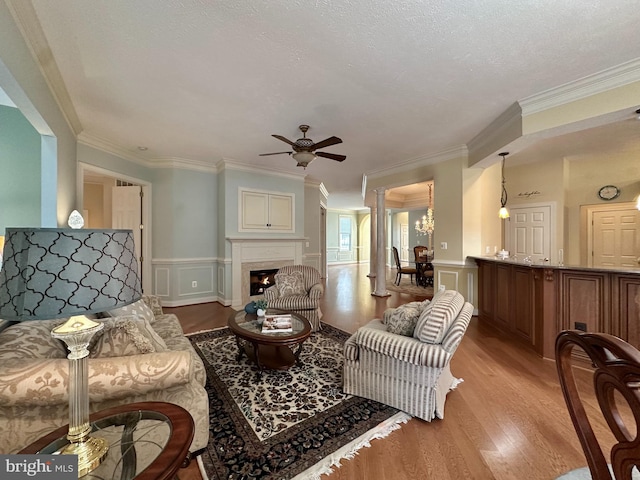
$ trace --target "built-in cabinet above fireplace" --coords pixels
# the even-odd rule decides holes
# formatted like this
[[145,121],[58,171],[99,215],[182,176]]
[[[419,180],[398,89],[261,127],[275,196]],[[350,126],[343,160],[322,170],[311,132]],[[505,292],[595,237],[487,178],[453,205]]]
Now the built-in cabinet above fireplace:
[[240,232],[261,232],[268,231],[274,233],[295,233],[295,195],[291,193],[284,193],[260,191],[245,189],[239,189],[239,221],[238,223]]

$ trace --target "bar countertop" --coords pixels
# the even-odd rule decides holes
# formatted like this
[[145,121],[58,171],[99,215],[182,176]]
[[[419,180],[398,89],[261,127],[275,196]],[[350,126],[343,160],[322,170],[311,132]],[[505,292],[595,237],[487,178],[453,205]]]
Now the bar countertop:
[[616,267],[594,267],[578,265],[570,265],[564,264],[560,265],[547,262],[540,262],[528,263],[523,261],[523,259],[501,259],[494,256],[469,256],[468,258],[474,260],[485,261],[503,264],[515,265],[534,268],[566,270],[612,273],[636,275],[640,275],[640,268]]

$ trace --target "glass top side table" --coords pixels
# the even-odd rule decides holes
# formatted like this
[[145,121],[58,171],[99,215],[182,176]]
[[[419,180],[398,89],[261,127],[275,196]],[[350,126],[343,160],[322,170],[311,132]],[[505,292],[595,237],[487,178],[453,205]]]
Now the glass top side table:
[[[180,467],[188,465],[190,459],[188,449],[194,436],[194,424],[191,415],[184,409],[178,405],[162,402],[140,402],[108,409],[91,414],[92,433],[107,440],[110,446],[107,457],[97,468],[81,478],[92,480],[172,479]],[[64,426],[38,440],[18,453],[27,454],[55,454],[69,443],[66,437],[68,426]]]

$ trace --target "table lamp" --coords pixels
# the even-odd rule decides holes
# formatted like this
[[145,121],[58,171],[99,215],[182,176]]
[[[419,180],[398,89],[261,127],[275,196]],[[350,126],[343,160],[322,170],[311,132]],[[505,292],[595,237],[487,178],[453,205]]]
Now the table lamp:
[[103,324],[87,318],[86,314],[97,313],[129,304],[141,298],[141,287],[138,274],[132,230],[29,228],[6,228],[3,262],[0,272],[0,317],[6,320],[25,321],[70,317],[66,322],[52,330],[52,336],[63,341],[69,349],[69,431],[67,437],[70,443],[61,453],[78,455],[78,475],[82,476],[96,468],[106,456],[109,446],[105,439],[90,436],[87,356],[89,343],[93,335],[103,328]]

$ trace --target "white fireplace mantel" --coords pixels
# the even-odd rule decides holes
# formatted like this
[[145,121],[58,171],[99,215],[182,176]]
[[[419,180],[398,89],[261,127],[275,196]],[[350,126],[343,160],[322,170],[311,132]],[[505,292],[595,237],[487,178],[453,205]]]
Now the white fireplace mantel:
[[273,268],[278,268],[285,265],[302,264],[303,256],[303,247],[308,238],[302,237],[226,237],[231,244],[232,276],[232,308],[240,308],[249,300],[248,279],[243,279],[249,267],[266,266]]

